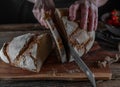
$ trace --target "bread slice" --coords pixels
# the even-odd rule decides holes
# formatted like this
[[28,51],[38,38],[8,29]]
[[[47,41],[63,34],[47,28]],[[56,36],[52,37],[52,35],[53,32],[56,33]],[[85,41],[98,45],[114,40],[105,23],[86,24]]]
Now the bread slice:
[[29,33],[27,34],[26,34],[16,37],[10,42],[8,44],[4,44],[1,50],[0,51],[0,58],[6,63],[8,63],[14,66],[19,67],[23,69],[29,70],[35,72],[39,72],[41,68],[41,67],[48,56],[52,50],[52,40],[49,34],[44,34],[38,35]]
[[64,42],[61,37],[58,31],[59,30],[59,26],[58,26],[56,21],[54,21],[54,19],[50,16],[52,15],[46,14],[45,13],[46,18],[45,16],[45,21],[46,21],[49,28],[53,36],[56,46],[56,48],[58,52],[58,56],[57,56],[59,61],[63,63],[66,62],[67,62],[67,57],[65,47],[63,43]]
[[[82,29],[81,30],[78,22],[79,21],[70,21],[68,18],[68,9],[56,9],[56,13],[55,16],[56,14],[56,19],[59,20],[59,25],[63,27],[60,27],[60,29],[61,33],[59,34],[63,35],[63,37],[67,38],[63,40],[68,40],[65,42],[69,42],[65,44],[67,44],[70,43],[78,54],[80,55],[78,56],[81,56],[89,51],[92,46],[94,42],[95,36],[95,31],[89,31]],[[70,60],[73,60],[71,54],[70,56]]]

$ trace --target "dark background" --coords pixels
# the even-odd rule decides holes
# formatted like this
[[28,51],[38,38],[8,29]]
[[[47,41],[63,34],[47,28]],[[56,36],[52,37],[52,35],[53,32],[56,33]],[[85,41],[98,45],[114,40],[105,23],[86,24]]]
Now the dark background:
[[[36,23],[37,21],[34,17],[32,12],[33,4],[29,2],[26,0],[6,0],[8,1],[4,0],[0,0],[0,24],[10,24],[11,22],[11,24],[15,23],[13,24],[18,23]],[[109,0],[105,5],[99,8],[99,20],[101,16],[101,15],[114,9],[115,9],[119,10],[120,8],[120,4],[119,6],[120,0]],[[54,3],[56,3],[56,7],[64,7],[68,6],[67,7],[71,4],[72,4],[74,0],[70,0],[64,1],[58,0]]]
[[120,0],[108,0],[108,1],[104,6],[100,7],[99,8],[99,17],[100,19],[101,15],[107,12],[109,12],[115,9],[118,10],[120,10]]

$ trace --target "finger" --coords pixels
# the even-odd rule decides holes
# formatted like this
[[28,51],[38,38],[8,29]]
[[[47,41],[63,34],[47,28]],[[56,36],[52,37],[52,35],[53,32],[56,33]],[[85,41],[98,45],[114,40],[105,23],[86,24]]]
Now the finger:
[[45,28],[49,28],[46,21],[43,21],[43,26],[44,24]]
[[78,11],[79,7],[79,4],[74,4],[74,8],[72,12],[73,12],[73,20],[76,20],[77,18]]
[[38,19],[39,19],[38,13],[39,15],[40,13],[39,9],[33,9],[33,14],[37,20]]
[[39,20],[38,20],[41,25],[44,26],[44,22],[42,18]]
[[72,12],[74,9],[74,5],[71,5],[69,8],[69,19],[72,20],[73,20],[73,12]]
[[94,7],[92,3],[89,9],[89,14],[88,18],[89,16],[88,21],[89,21],[88,26],[88,31],[90,31],[94,30],[94,22],[95,18],[95,14],[94,10],[95,12]]
[[45,16],[45,11],[42,7],[41,12],[39,15],[39,18],[38,19],[42,26],[45,26],[45,18],[44,20]]
[[41,19],[40,21],[39,19],[39,23],[42,24],[40,25],[46,28],[49,28],[45,20]]
[[38,4],[38,1],[42,1],[41,0],[37,0],[37,1],[34,6],[33,10],[32,11],[36,19],[39,21],[41,12],[40,12],[42,7],[41,3],[43,2],[39,2]]
[[96,31],[98,23],[98,8],[96,6],[95,14],[95,18],[94,27],[95,32]]
[[39,21],[40,24],[46,28],[49,28],[46,21],[45,21],[42,17]]
[[81,11],[80,15],[81,13],[80,18],[80,26],[81,28],[86,30],[87,28],[88,16],[89,7],[88,2],[86,2],[80,6],[80,11]]
[[33,13],[36,18],[41,25],[47,28],[48,28],[47,24],[44,19],[45,15],[45,8],[43,3],[42,5],[43,1],[39,0],[37,0],[37,1],[34,6],[33,11]]

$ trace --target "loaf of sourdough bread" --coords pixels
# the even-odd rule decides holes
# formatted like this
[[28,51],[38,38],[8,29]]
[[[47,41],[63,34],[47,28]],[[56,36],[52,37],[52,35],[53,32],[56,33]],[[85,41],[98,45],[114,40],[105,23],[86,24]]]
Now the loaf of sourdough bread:
[[25,34],[14,38],[13,39],[11,42],[5,43],[4,44],[1,50],[0,51],[0,57],[4,62],[20,68],[35,72],[39,72],[44,62],[52,50],[52,40],[50,35],[45,33],[40,35],[36,34],[35,34],[27,33],[29,34]]
[[92,46],[94,42],[95,36],[95,31],[88,31],[84,29],[81,29],[79,25],[79,20],[74,21],[70,21],[68,18],[68,13],[69,15],[68,9],[62,9],[64,8],[60,9],[61,8],[55,10],[54,18],[50,15],[46,13],[44,16],[46,17],[44,18],[46,21],[51,31],[56,43],[59,55],[60,55],[60,59],[62,62],[66,62],[67,60],[72,61],[73,61],[73,59],[70,53],[70,52],[69,48],[68,43],[72,45],[70,46],[74,46],[73,47],[80,57],[84,54],[88,52]]
[[[63,38],[66,43],[67,48],[69,49],[68,45],[67,47],[68,43],[72,45],[75,50],[79,55],[80,57],[84,54],[88,52],[92,46],[94,42],[95,36],[95,31],[88,31],[84,29],[81,29],[79,25],[79,21],[75,20],[77,21],[70,21],[68,18],[68,9],[56,9],[55,16],[57,20],[57,23],[59,23],[59,30],[58,30],[60,34],[61,34]],[[71,55],[70,54],[70,50],[67,50],[66,48],[67,53],[69,56],[69,60],[72,61],[73,59]]]

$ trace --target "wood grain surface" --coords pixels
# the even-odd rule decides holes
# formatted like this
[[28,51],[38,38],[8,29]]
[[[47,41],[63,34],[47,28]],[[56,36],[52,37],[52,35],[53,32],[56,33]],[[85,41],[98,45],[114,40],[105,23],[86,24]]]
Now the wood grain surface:
[[[57,56],[54,51],[53,51],[44,64],[40,73],[35,73],[24,70],[11,66],[0,61],[1,65],[0,66],[0,87],[40,87],[92,87],[89,81],[78,81],[81,80],[87,80],[87,78],[86,77],[74,62],[62,64],[57,61]],[[111,52],[101,49],[99,45],[95,43],[93,47],[90,52],[86,55],[84,55],[83,59],[89,67],[94,73],[96,77],[97,81],[97,87],[120,87],[119,83],[120,81],[120,65],[119,63],[108,66],[105,68],[98,68],[96,65],[96,61],[101,60],[103,60],[106,56],[110,55],[108,56],[114,57],[116,53],[117,52]],[[9,41],[14,37],[25,33],[32,32],[37,33],[39,30],[39,33],[44,32],[41,28],[35,29],[35,27],[33,27],[29,30],[30,27],[26,28],[26,30],[21,30],[25,28],[23,27],[20,28],[18,27],[22,25],[17,25],[18,28],[13,30],[11,29],[13,28],[8,29],[6,28],[2,29],[0,25],[0,47],[2,46],[4,42]],[[50,31],[48,30],[44,30],[48,32]],[[10,26],[11,28],[11,25],[7,25]],[[112,74],[112,79],[111,77]],[[110,79],[112,80],[107,80]],[[4,26],[3,24],[2,26]],[[16,26],[15,24],[14,26]],[[28,24],[27,26],[29,26]]]
[[[57,56],[54,51],[53,51],[47,59],[42,68],[40,72],[41,73],[37,73],[29,72],[29,71],[14,67],[11,66],[2,62],[1,60],[0,63],[1,63],[0,70],[0,79],[25,79],[23,80],[28,79],[26,80],[31,79],[37,79],[41,80],[39,79],[52,80],[87,80],[87,79],[86,75],[82,72],[76,64],[75,62],[61,64],[59,61],[58,63]],[[96,56],[94,57],[94,54],[92,54],[90,53],[91,56],[87,55],[86,54],[84,59],[89,68],[91,69],[94,74],[97,80],[98,79],[107,80],[111,78],[111,74],[109,66],[108,66],[104,68],[98,68],[96,62],[98,59],[97,57],[99,53],[99,51],[95,54]],[[85,59],[88,58],[89,58],[89,60]],[[100,49],[96,49],[96,51],[98,50]],[[94,47],[93,48],[94,50]]]

